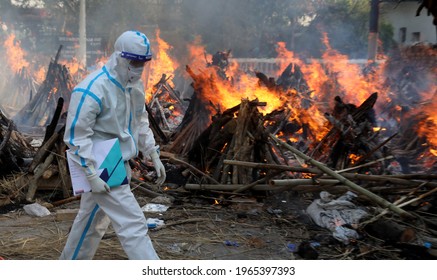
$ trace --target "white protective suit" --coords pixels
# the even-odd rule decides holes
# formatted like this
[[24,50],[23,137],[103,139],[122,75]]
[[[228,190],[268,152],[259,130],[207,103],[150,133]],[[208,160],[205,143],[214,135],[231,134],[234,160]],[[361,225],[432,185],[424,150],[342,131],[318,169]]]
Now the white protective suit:
[[[156,145],[153,133],[149,127],[148,117],[145,107],[145,98],[142,80],[131,82],[129,64],[130,60],[147,61],[151,59],[150,44],[146,36],[142,33],[135,31],[126,31],[115,42],[115,50],[105,65],[99,70],[92,73],[75,87],[71,96],[65,129],[64,140],[71,152],[72,159],[81,165],[87,175],[94,173],[95,162],[92,153],[93,143],[118,137],[129,180],[132,176],[128,161],[137,156],[140,150],[145,156],[155,154],[159,147]],[[81,195],[80,209],[75,219],[60,259],[92,259],[110,221],[129,259],[159,259],[147,233],[148,229],[145,217],[128,184],[117,187],[112,187],[109,192],[98,193],[88,192]],[[163,175],[165,181],[165,169]],[[162,163],[158,160],[162,168]]]

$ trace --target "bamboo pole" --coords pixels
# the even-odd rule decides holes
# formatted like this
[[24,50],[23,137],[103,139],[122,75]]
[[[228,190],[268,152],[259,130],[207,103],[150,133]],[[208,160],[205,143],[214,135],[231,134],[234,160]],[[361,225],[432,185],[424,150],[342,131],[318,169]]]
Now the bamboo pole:
[[349,168],[347,168],[340,170],[334,172],[340,173],[342,173],[344,172],[358,169],[364,167],[370,166],[379,162],[381,162],[387,160],[392,159],[395,157],[393,156],[389,156],[385,157],[375,160],[371,162],[366,163],[359,165],[355,165]]
[[263,163],[249,162],[234,160],[224,160],[223,163],[229,165],[237,165],[259,169],[273,169],[286,171],[297,172],[309,173],[318,174],[322,174],[322,173],[319,169],[313,168],[308,168],[291,166],[275,164],[267,164]]
[[[437,183],[433,182],[426,182],[417,180],[413,180],[414,178],[421,179],[431,179],[436,178],[432,175],[416,174],[384,175],[370,175],[364,174],[346,173],[342,173],[342,176],[350,180],[354,179],[357,180],[373,181],[382,182],[388,182],[394,184],[402,185],[411,186],[415,187],[422,184],[429,187],[437,187]],[[323,174],[323,172],[316,168],[307,168],[283,165],[258,163],[238,161],[234,160],[224,160],[224,164],[233,165],[238,165],[255,168],[264,169],[273,169],[286,171],[295,172],[309,173],[319,175]],[[329,179],[333,177],[328,174],[320,179]],[[331,170],[335,173],[339,173],[343,171],[348,169],[337,171]],[[276,179],[277,182],[281,181],[280,179]],[[282,179],[286,181],[290,179]]]
[[435,188],[423,194],[419,195],[419,196],[408,201],[398,205],[400,206],[398,207],[402,207],[410,204],[426,197],[436,192],[437,192],[437,188]]
[[251,183],[245,185],[239,188],[232,193],[240,193],[249,189],[250,189],[255,186],[263,182],[267,181],[271,178],[275,176],[280,174],[280,171],[278,172],[279,171],[275,172],[266,176],[267,177],[262,178]]
[[285,186],[290,187],[302,185],[313,185],[317,184],[322,185],[327,185],[336,184],[340,183],[340,181],[336,179],[274,179],[269,181],[269,184],[273,186]]
[[388,201],[369,191],[363,188],[339,174],[332,170],[322,163],[315,160],[293,147],[282,141],[272,134],[269,134],[272,139],[278,144],[291,151],[311,164],[315,166],[327,174],[339,180],[343,184],[347,186],[352,190],[357,192],[367,197],[372,201],[382,206],[391,210],[399,215],[404,218],[414,218],[413,215],[398,207],[394,205]]
[[[227,191],[235,191],[239,189],[247,186],[248,185],[240,184],[187,184],[183,187],[188,190],[206,190]],[[283,190],[283,187],[273,187],[267,184],[258,184],[260,185],[251,186],[251,189],[257,191],[270,191]]]

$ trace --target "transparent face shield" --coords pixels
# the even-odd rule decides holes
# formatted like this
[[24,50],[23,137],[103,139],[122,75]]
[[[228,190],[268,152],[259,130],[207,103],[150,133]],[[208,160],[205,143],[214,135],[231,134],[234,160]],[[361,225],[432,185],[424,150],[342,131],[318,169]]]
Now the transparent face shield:
[[149,80],[151,77],[151,61],[147,61],[144,65],[144,67],[141,78],[144,84],[144,87],[147,92],[147,90],[149,85],[152,85],[150,81]]

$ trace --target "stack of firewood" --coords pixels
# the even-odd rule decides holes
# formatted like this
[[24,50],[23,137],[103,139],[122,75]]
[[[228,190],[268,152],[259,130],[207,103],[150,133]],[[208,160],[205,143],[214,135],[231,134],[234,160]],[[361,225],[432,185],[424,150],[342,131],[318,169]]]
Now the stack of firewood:
[[8,175],[13,172],[19,172],[23,170],[23,166],[25,166],[25,161],[32,158],[35,150],[30,144],[27,138],[18,131],[17,130],[13,121],[9,119],[0,111],[0,163],[2,167],[0,171],[0,176]]
[[[16,176],[10,180],[15,187],[4,193],[5,201],[33,201],[37,190],[61,190],[64,198],[71,196],[71,184],[65,161],[65,145],[63,141],[63,119],[60,123],[61,117],[65,117],[65,113],[72,87],[72,82],[68,70],[65,66],[58,63],[62,45],[58,51],[54,60],[50,63],[46,77],[33,98],[14,116],[13,120],[7,120],[2,114],[2,145],[1,149],[2,157],[2,177],[8,181],[7,177],[13,172],[22,172],[21,176]],[[23,133],[30,137],[34,136],[38,137],[44,136],[41,146],[37,149],[30,145],[24,137],[18,137]]]
[[266,104],[256,100],[252,101],[246,100],[242,100],[241,104],[225,111],[224,113],[214,116],[214,120],[210,126],[205,130],[195,142],[192,148],[188,154],[190,161],[200,163],[201,169],[210,171],[213,175],[214,180],[222,184],[247,184],[259,179],[265,175],[262,171],[224,165],[222,161],[231,159],[243,161],[258,162],[278,163],[276,156],[269,143],[264,125],[264,119],[257,107]]
[[43,82],[36,93],[28,103],[12,118],[21,132],[31,134],[36,133],[46,126],[51,121],[51,117],[54,113],[59,98],[62,98],[66,101],[63,110],[65,112],[68,106],[70,93],[73,87],[72,79],[66,66],[58,63],[59,58],[62,47],[61,45],[56,55],[54,60],[50,62],[45,80]]
[[36,91],[38,84],[31,76],[28,68],[23,67],[9,79],[5,79],[5,84],[1,91],[2,95],[1,97],[2,103],[0,107],[9,118],[11,118],[32,98],[32,94]]
[[154,119],[159,126],[161,130],[165,130],[171,132],[180,124],[180,120],[176,118],[176,114],[182,116],[186,109],[184,104],[180,97],[180,93],[177,91],[170,85],[169,80],[171,76],[167,77],[167,75],[163,74],[159,82],[153,86],[153,92],[152,96],[150,100],[147,104],[148,109],[151,112]]
[[193,85],[194,91],[187,109],[181,122],[172,135],[172,143],[168,148],[169,151],[184,156],[192,149],[195,141],[211,122],[210,116],[215,112],[219,111],[216,107],[216,105],[211,103],[204,97],[206,92],[219,92],[214,80],[210,78],[207,74],[195,74],[188,65],[185,69],[192,78],[194,82]]

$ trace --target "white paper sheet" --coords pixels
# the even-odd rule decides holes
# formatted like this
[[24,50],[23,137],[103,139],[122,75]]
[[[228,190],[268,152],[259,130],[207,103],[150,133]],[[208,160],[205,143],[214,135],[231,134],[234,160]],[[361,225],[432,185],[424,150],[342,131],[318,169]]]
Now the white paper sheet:
[[[116,187],[124,184],[128,184],[127,176],[122,156],[119,142],[117,138],[95,143],[93,147],[93,151],[97,165],[96,170],[99,176],[108,183],[109,187]],[[73,189],[73,194],[78,195],[85,192],[90,192],[91,188],[82,167],[71,159],[71,154],[70,150],[67,150],[67,157]]]

